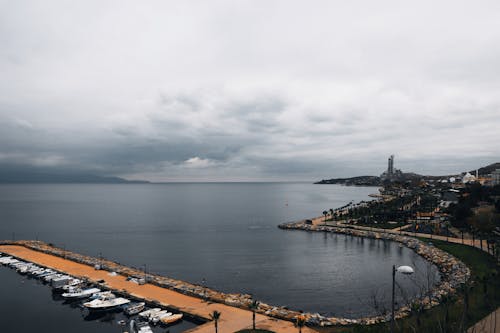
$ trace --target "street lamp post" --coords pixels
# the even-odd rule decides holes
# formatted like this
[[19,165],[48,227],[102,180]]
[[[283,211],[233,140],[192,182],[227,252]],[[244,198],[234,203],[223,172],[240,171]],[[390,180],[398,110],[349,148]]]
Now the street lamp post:
[[401,266],[397,267],[393,264],[392,271],[392,299],[391,310],[392,308],[391,315],[391,323],[390,327],[391,329],[391,333],[394,333],[395,315],[395,278],[396,272],[399,272],[403,274],[409,275],[413,273],[414,273],[414,271],[412,267],[408,266]]

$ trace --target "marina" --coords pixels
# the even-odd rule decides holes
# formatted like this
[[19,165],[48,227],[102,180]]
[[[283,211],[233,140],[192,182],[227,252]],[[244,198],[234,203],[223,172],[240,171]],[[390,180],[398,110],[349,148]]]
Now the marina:
[[[139,284],[128,281],[126,276],[99,269],[64,258],[31,249],[21,242],[16,242],[12,244],[0,245],[0,263],[15,268],[30,266],[34,272],[49,269],[55,273],[45,276],[49,282],[57,277],[65,275],[84,280],[89,287],[69,291],[66,296],[71,295],[70,299],[81,298],[87,298],[103,290],[110,291],[114,294],[122,296],[128,300],[141,300],[148,304],[156,306],[147,315],[134,318],[128,322],[129,327],[138,332],[149,332],[148,325],[171,325],[178,321],[188,319],[202,324],[189,330],[190,333],[213,332],[213,324],[210,320],[210,315],[214,310],[223,313],[219,322],[219,333],[232,332],[251,327],[251,311],[225,304],[213,302],[157,286],[151,283]],[[257,313],[256,320],[259,327],[277,332],[289,332],[295,328],[293,322],[279,319]],[[87,303],[94,305],[114,299],[108,295],[105,301],[98,298]],[[304,332],[314,332],[305,327]]]
[[164,327],[169,327],[183,318],[183,314],[169,312],[158,307],[155,315],[150,317],[132,318],[138,311],[138,309],[145,309],[146,302],[136,303],[129,307],[124,307],[132,301],[123,297],[119,297],[110,291],[102,291],[98,288],[85,288],[85,286],[89,286],[93,283],[85,279],[80,279],[53,269],[50,269],[38,264],[0,252],[0,264],[13,269],[18,273],[40,281],[50,286],[54,295],[63,290],[68,290],[60,296],[70,302],[74,307],[75,303],[84,300],[83,303],[76,304],[77,307],[90,311],[88,314],[98,311],[108,311],[119,312],[123,311],[131,321],[121,320],[117,322],[119,325],[126,326],[129,330],[124,332],[130,333],[141,332],[153,332],[150,325],[154,326],[161,325]]

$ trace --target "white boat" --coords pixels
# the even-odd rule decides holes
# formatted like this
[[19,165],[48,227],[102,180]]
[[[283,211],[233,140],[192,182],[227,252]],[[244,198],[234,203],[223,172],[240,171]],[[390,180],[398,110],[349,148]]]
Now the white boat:
[[27,274],[28,270],[31,268],[31,264],[24,264],[26,265],[21,265],[16,267],[17,272],[21,274]]
[[30,275],[32,275],[36,272],[40,271],[42,268],[38,266],[34,265],[28,270],[27,274],[28,273]]
[[117,297],[110,291],[100,291],[102,292],[98,292],[91,295],[90,300],[99,299],[109,298],[109,299]]
[[17,269],[18,267],[23,266],[26,264],[25,262],[17,260],[18,259],[13,259],[15,260],[12,260],[9,264],[10,267],[15,268]]
[[5,256],[0,258],[0,263],[6,265],[14,258],[10,256]]
[[45,271],[37,275],[38,278],[42,279],[47,276],[49,275],[56,274],[56,272],[51,269],[46,269]]
[[[59,289],[67,291],[72,287],[76,287],[82,284],[83,282],[82,280],[75,278],[70,277],[70,279],[63,285],[61,285],[54,287],[54,285],[52,286],[56,289]],[[54,282],[53,280],[52,283]]]
[[161,323],[166,325],[171,324],[183,318],[183,314],[172,314],[169,316],[164,316],[160,318],[160,321]]
[[151,328],[148,324],[149,323],[143,322],[136,322],[137,333],[153,333],[153,332]]
[[49,282],[53,279],[56,279],[64,275],[59,273],[53,273],[55,274],[51,274],[43,277],[43,279],[45,282]]
[[145,302],[140,302],[138,303],[130,303],[124,307],[124,310],[125,314],[129,315],[129,316],[137,314],[143,310],[145,306]]
[[31,275],[33,273],[31,272],[37,271],[41,268],[35,265],[30,265],[32,266],[27,267],[23,273],[21,274],[27,274]]
[[101,311],[114,309],[118,307],[126,304],[130,302],[130,300],[120,297],[114,297],[116,296],[112,294],[108,296],[103,296],[85,303],[82,305],[90,310],[94,310]]
[[88,297],[95,293],[100,292],[101,290],[97,288],[90,288],[88,289],[78,289],[71,292],[65,293],[62,294],[62,297],[70,299],[75,299]]
[[5,258],[0,262],[4,265],[8,265],[9,266],[13,263],[18,262],[18,260],[12,257],[7,257]]
[[168,310],[163,310],[159,312],[150,317],[150,322],[156,325],[160,320],[162,317],[171,316],[172,314],[173,313],[166,311]]
[[45,272],[45,269],[44,268],[40,268],[37,270],[32,271],[31,270],[30,275],[37,277]]
[[139,313],[139,316],[143,318],[148,320],[157,313],[161,311],[161,308],[153,308]]
[[51,280],[51,286],[55,289],[59,289],[63,286],[67,284],[72,278],[73,277],[66,275],[64,275],[57,278]]
[[84,287],[79,285],[75,285],[77,286],[63,286],[62,288],[63,294],[64,292],[69,293],[74,293],[79,291],[83,289],[84,289]]
[[19,262],[18,260],[12,257],[6,257],[2,260],[2,264],[7,265],[9,265],[9,267],[12,263]]

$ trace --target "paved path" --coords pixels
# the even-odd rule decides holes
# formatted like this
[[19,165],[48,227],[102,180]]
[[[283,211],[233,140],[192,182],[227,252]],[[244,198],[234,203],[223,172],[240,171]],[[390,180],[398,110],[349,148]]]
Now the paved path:
[[[434,239],[471,246],[481,249],[481,243],[479,239],[474,240],[466,238],[462,239],[463,238],[450,237],[434,235],[423,233],[417,233],[405,231],[402,231],[401,228],[391,229],[376,228],[356,225],[345,224],[340,222],[326,221],[326,225],[333,226],[344,227],[361,230],[384,233],[388,233],[397,234],[415,237],[426,238],[431,240]],[[324,217],[319,217],[312,219],[313,225],[320,225],[325,224]],[[483,251],[492,254],[487,251],[486,241],[483,239]]]
[[[0,251],[17,257],[27,261],[64,272],[73,276],[83,277],[95,282],[102,279],[110,289],[123,291],[130,295],[150,301],[156,301],[165,306],[170,306],[184,312],[209,320],[209,314],[216,310],[222,313],[219,322],[219,333],[232,333],[245,328],[251,328],[253,312],[219,303],[210,303],[198,298],[186,295],[164,288],[150,284],[140,285],[127,281],[125,277],[120,275],[112,276],[106,271],[96,270],[92,267],[69,260],[16,245],[1,245]],[[272,318],[258,313],[256,317],[257,328],[267,329],[279,333],[297,332],[292,322]],[[212,321],[188,331],[192,333],[214,333],[214,326]],[[302,333],[316,333],[312,329],[304,327]]]
[[500,308],[497,309],[497,310],[491,313],[486,317],[467,330],[467,333],[500,333]]

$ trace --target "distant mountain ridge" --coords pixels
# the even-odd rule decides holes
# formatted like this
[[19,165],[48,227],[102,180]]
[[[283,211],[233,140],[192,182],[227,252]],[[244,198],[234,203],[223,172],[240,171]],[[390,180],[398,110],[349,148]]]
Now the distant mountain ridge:
[[150,183],[147,181],[127,180],[119,177],[111,176],[102,176],[80,171],[72,171],[54,170],[47,168],[31,168],[0,167],[0,183],[8,184],[23,183],[91,183],[114,184],[133,184]]
[[347,185],[370,186],[378,186],[380,183],[380,177],[376,176],[356,176],[358,177],[344,178],[336,178],[324,180],[318,181],[320,182],[316,182],[313,184],[338,184]]

